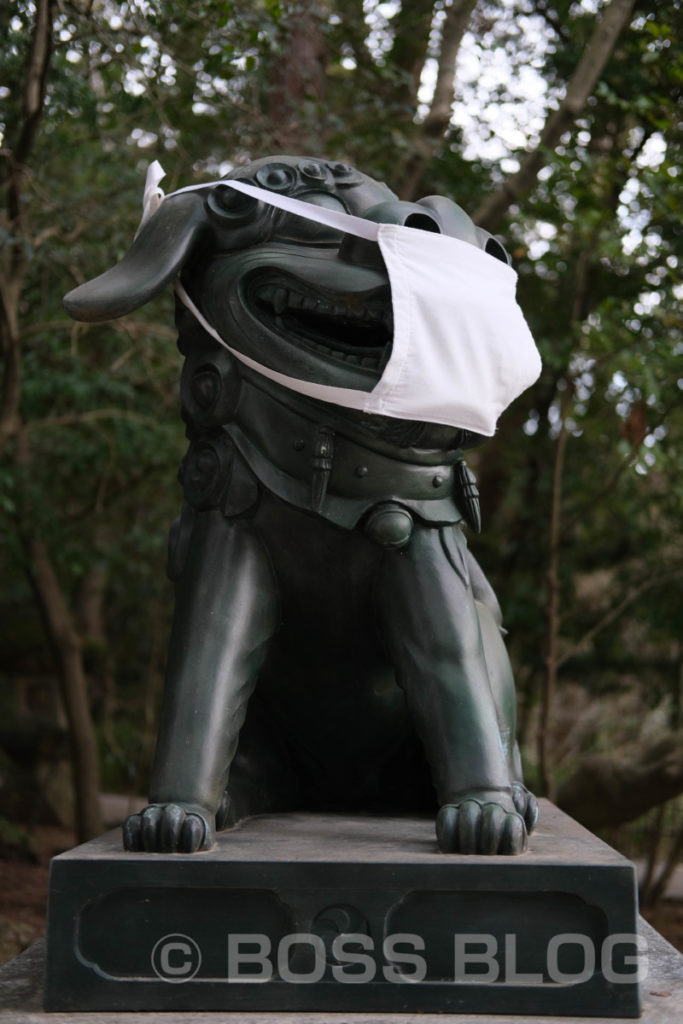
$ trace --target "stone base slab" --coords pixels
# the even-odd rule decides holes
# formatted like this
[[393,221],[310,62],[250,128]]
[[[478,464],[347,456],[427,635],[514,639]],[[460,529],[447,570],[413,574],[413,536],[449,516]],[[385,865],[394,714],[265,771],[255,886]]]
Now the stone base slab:
[[498,1014],[611,1017],[636,1017],[640,1011],[638,977],[647,953],[638,953],[636,879],[634,866],[548,802],[542,801],[539,823],[528,852],[515,858],[439,854],[431,819],[296,814],[256,816],[221,834],[215,849],[192,855],[124,853],[119,829],[55,858],[51,864],[45,1002],[48,1011],[219,1011]]

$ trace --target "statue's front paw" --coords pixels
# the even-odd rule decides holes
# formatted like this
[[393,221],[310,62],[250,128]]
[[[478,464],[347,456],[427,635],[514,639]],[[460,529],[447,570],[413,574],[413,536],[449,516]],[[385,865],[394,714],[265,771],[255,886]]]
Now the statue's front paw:
[[536,797],[521,783],[515,782],[512,786],[512,795],[515,808],[519,814],[523,817],[528,835],[532,833],[536,825],[538,818],[538,803]]
[[123,841],[124,849],[135,852],[193,853],[201,849],[209,849],[215,842],[214,816],[198,805],[182,803],[150,804],[141,812],[128,817],[123,826]]
[[524,819],[515,809],[513,799],[505,793],[478,791],[474,790],[456,804],[447,804],[441,807],[436,822],[437,839],[440,850],[445,853],[499,855],[512,855],[522,853],[527,848],[528,834]]

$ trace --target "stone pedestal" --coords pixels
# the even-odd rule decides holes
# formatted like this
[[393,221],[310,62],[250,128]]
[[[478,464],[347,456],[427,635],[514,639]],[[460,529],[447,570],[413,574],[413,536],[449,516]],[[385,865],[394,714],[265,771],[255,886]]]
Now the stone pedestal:
[[518,857],[451,856],[438,853],[431,820],[299,814],[255,817],[220,835],[214,850],[192,855],[123,853],[118,830],[53,859],[51,868],[45,1008],[52,1011],[120,1010],[424,1012],[633,1017],[639,1015],[638,972],[646,957],[638,954],[635,869],[629,862],[548,803],[542,801],[540,823],[526,854]]

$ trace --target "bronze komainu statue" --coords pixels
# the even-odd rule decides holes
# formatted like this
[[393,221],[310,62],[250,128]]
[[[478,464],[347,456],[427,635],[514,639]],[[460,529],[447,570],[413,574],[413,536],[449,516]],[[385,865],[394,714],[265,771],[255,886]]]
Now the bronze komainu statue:
[[[189,852],[212,846],[216,833],[248,814],[292,810],[412,812],[434,808],[439,846],[443,852],[507,854],[523,852],[536,818],[536,800],[524,787],[515,733],[515,693],[497,599],[467,547],[462,527],[479,528],[478,496],[462,454],[484,438],[475,410],[466,423],[431,412],[420,418],[420,402],[450,385],[438,370],[431,385],[420,377],[421,348],[404,360],[402,383],[409,411],[366,404],[397,352],[399,304],[414,301],[387,269],[388,239],[436,246],[433,267],[441,271],[455,249],[463,274],[472,262],[479,296],[467,298],[474,309],[508,266],[504,248],[451,201],[435,195],[415,203],[400,202],[388,188],[344,164],[284,156],[249,163],[220,183],[178,191],[148,211],[131,249],[116,267],[67,295],[65,307],[77,320],[98,321],[125,315],[175,281],[179,346],[185,359],[180,390],[190,446],[180,472],[186,502],[170,533],[169,572],[177,593],[165,691],[149,806],[123,826],[126,849]],[[314,215],[353,214],[382,235],[384,244],[280,207],[283,197],[298,199]],[[412,342],[430,348],[429,312],[442,302],[436,295]],[[434,274],[418,260],[417,281],[407,284],[419,296]],[[450,319],[450,352],[457,346],[463,300]],[[480,358],[476,338],[466,369]]]

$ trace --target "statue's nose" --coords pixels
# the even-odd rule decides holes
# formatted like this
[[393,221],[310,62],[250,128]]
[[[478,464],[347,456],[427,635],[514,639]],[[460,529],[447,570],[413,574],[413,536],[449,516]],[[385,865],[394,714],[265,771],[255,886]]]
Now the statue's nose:
[[[364,219],[380,223],[396,224],[441,234],[440,225],[434,216],[421,205],[404,201],[397,200],[383,202],[363,213]],[[383,267],[384,263],[377,243],[366,240],[350,234],[345,234],[339,252],[339,257],[349,262],[374,267]]]
[[382,202],[364,213],[363,218],[380,223],[396,224],[433,232],[440,233],[441,229],[438,222],[434,216],[420,204],[396,200]]

